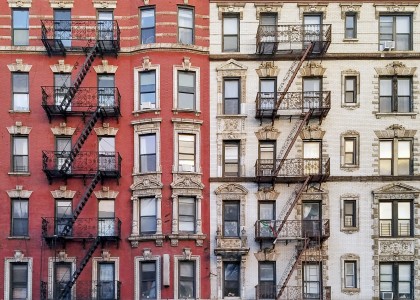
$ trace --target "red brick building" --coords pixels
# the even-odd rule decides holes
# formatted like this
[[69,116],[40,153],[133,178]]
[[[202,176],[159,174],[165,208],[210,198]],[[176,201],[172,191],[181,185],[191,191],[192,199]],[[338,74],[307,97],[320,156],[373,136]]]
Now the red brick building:
[[2,211],[0,223],[0,254],[4,262],[0,266],[0,274],[4,274],[0,288],[0,298],[12,299],[161,299],[210,298],[209,238],[209,63],[208,58],[209,36],[209,8],[205,0],[144,0],[128,1],[106,0],[10,0],[0,3],[0,79],[3,84],[3,108],[0,112],[1,127],[0,196]]

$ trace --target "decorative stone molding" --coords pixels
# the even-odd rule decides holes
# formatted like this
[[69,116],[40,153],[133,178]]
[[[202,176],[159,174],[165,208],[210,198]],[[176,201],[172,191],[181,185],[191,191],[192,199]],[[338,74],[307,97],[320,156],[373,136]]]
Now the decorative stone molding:
[[[360,227],[359,220],[359,200],[360,196],[357,194],[347,193],[340,196],[340,231],[345,233],[347,234],[351,234],[355,232],[358,232]],[[345,226],[344,211],[344,201],[347,201],[345,200],[350,200],[355,201],[355,227],[349,227]]]
[[118,68],[118,66],[114,65],[110,65],[108,64],[108,60],[102,60],[102,65],[93,66],[94,69],[96,73],[100,73],[115,74]]
[[255,193],[258,201],[276,201],[280,193],[281,192],[278,192],[272,188],[268,188],[270,189],[262,189]]
[[387,3],[382,3],[384,4],[378,3],[374,3],[373,5],[375,8],[375,17],[378,18],[381,13],[414,13],[416,10],[418,5],[419,4],[415,2],[411,3],[407,2]]
[[132,196],[135,197],[145,197],[154,195],[162,197],[161,196],[161,191],[163,187],[163,185],[161,181],[160,174],[149,174],[145,175],[142,175],[136,176],[135,184],[134,182],[130,187],[132,191]]
[[299,70],[301,77],[312,77],[316,76],[321,77],[323,76],[326,70],[326,68],[322,67],[322,65],[313,61],[310,61],[303,67]]
[[[184,252],[182,255],[175,255],[173,256],[174,262],[173,266],[174,266],[173,274],[179,274],[179,267],[180,261],[184,261],[185,260],[184,256]],[[196,293],[195,296],[196,299],[202,299],[201,294],[201,277],[199,276],[195,276],[195,280],[194,284]],[[200,274],[201,270],[201,266],[200,257],[199,255],[191,255],[190,259],[188,260],[195,262],[195,271],[194,269],[195,274]],[[174,286],[173,284],[174,294],[174,300],[178,300],[179,291],[178,291],[180,284],[179,285],[179,280],[180,276],[173,276],[174,280]]]
[[30,8],[32,3],[32,0],[7,0],[8,3],[10,8]]
[[280,134],[280,132],[275,127],[271,125],[267,125],[255,132],[255,134],[258,140],[277,140]]
[[378,76],[412,76],[415,74],[417,67],[408,67],[404,64],[401,62],[395,61],[382,68],[374,68]]
[[[347,254],[342,255],[340,259],[341,261],[341,292],[347,295],[355,295],[359,293],[360,293],[360,258],[358,255],[350,253],[345,253]],[[345,270],[345,262],[353,262],[356,264],[356,268],[354,276],[355,276],[356,282],[356,287],[348,288],[345,284],[346,277]]]
[[151,249],[147,248],[143,248],[143,256],[134,256],[134,280],[135,284],[134,291],[134,299],[141,299],[141,271],[140,266],[142,262],[155,262],[156,278],[155,285],[156,283],[156,299],[161,299],[161,259],[160,255],[152,255]]
[[280,254],[275,249],[271,248],[264,248],[264,249],[257,252],[254,252],[254,255],[258,262],[259,261],[277,261],[278,258],[279,260]]
[[[352,69],[348,69],[341,72],[341,100],[341,107],[351,110],[353,110],[359,107],[360,107],[360,72],[356,70]],[[356,85],[355,89],[356,97],[356,102],[354,103],[347,103],[345,102],[346,90],[346,78],[348,77],[355,77],[356,79]]]
[[118,128],[110,127],[109,126],[105,126],[107,123],[102,124],[105,125],[102,127],[94,128],[95,131],[97,136],[116,136],[117,132],[118,132]]
[[65,8],[69,9],[73,8],[74,0],[50,0],[50,4],[51,8]]
[[65,123],[60,123],[60,126],[57,126],[53,128],[51,128],[52,133],[55,135],[63,135],[72,136],[74,133],[76,129],[76,128],[71,127],[67,127],[67,124]]
[[[340,168],[345,171],[351,172],[356,170],[359,168],[360,148],[360,136],[359,132],[353,130],[349,130],[340,134]],[[355,144],[354,150],[355,162],[354,164],[346,164],[345,161],[345,144],[346,138],[350,138],[354,140]]]
[[[200,94],[201,86],[201,80],[200,67],[196,66],[193,66],[189,57],[183,57],[182,64],[173,66],[173,86],[176,87],[178,86],[178,71],[186,71],[195,73],[195,109],[187,109],[188,112],[192,110],[199,114],[200,110],[201,100]],[[180,110],[181,111],[186,109],[178,109],[178,92],[177,88],[173,88],[173,105],[174,111]]]
[[144,1],[144,5],[149,5],[149,0],[142,0]]
[[183,60],[182,64],[182,68],[187,71],[190,71],[191,67],[191,62],[189,57],[184,57]]
[[254,3],[254,5],[256,9],[256,19],[259,20],[261,12],[262,13],[279,13],[283,5],[283,3],[275,2],[270,2],[268,1],[264,3]]
[[94,8],[99,9],[115,9],[117,4],[117,0],[92,0]]
[[322,130],[320,126],[318,125],[306,125],[302,130],[299,135],[302,140],[314,139],[321,140],[325,134],[326,131]]
[[73,70],[74,66],[69,64],[65,64],[65,61],[63,60],[58,60],[58,64],[50,65],[50,69],[55,73],[71,73]]
[[225,184],[220,186],[214,191],[216,195],[221,196],[226,196],[226,194],[237,196],[244,196],[248,194],[248,190],[244,187],[241,185],[233,183],[228,183],[230,184]]
[[239,14],[241,21],[243,18],[243,13],[245,5],[245,3],[236,3],[232,2],[232,3],[225,4],[219,3],[217,4],[218,8],[218,19],[221,20],[222,20],[223,14]]
[[10,281],[11,275],[10,271],[11,269],[11,264],[16,263],[26,263],[28,267],[27,280],[27,296],[26,300],[33,300],[32,295],[32,288],[33,284],[32,280],[33,270],[33,257],[25,257],[25,256],[22,250],[14,250],[14,257],[5,257],[4,260],[4,288],[4,299],[11,299],[11,279]]
[[6,191],[9,197],[10,198],[14,198],[29,199],[33,191],[25,190],[23,190],[23,186],[19,185],[17,185],[15,189],[9,190]]
[[297,5],[299,9],[299,17],[302,21],[304,14],[313,13],[322,13],[324,19],[326,18],[326,14],[328,5],[328,3],[308,3],[310,4],[302,3],[298,3]]
[[340,3],[341,11],[341,18],[344,19],[347,13],[351,13],[356,14],[358,19],[360,18],[360,12],[362,4],[363,3]]
[[110,190],[109,187],[104,186],[103,185],[102,190],[98,191],[94,191],[94,193],[97,199],[111,199],[115,200],[117,197],[119,193],[119,192],[114,190]]
[[8,69],[12,72],[28,72],[31,70],[32,66],[32,65],[27,64],[23,63],[23,59],[16,59],[16,63],[9,64],[7,65]]
[[240,288],[240,295],[245,295],[245,282],[246,284],[245,278],[247,278],[245,274],[246,268],[246,260],[247,256],[237,257],[238,256],[226,257],[218,256],[216,257],[217,283],[217,299],[222,299],[224,298],[237,300],[241,298],[237,297],[225,297],[223,293],[224,289],[223,290],[224,284],[224,276],[223,261],[235,261],[240,262],[240,276],[239,274],[240,282],[239,286]]
[[275,67],[274,61],[264,61],[263,63],[262,61],[258,69],[256,69],[256,71],[259,77],[277,77],[279,73],[280,70],[279,69],[276,65]]
[[17,121],[14,126],[8,127],[6,127],[10,135],[17,135],[19,134],[24,135],[29,135],[32,129],[32,127],[24,126],[23,127],[22,122]]
[[201,190],[205,188],[201,181],[201,176],[197,175],[183,174],[182,175],[178,174],[174,177],[174,179],[170,186],[171,186],[172,189],[180,189],[185,191],[177,191],[178,195],[179,194],[185,195],[186,192],[189,193],[195,194],[200,193],[201,195]]
[[396,239],[386,240],[382,240],[382,238],[379,242],[378,253],[380,255],[391,255],[395,256],[406,255],[415,255],[415,239],[402,239],[394,240]]
[[69,190],[68,191],[66,186],[60,186],[59,190],[50,191],[54,199],[73,199],[76,193],[76,191]]
[[399,182],[397,183],[392,183],[384,186],[378,189],[372,191],[375,197],[382,199],[413,199],[418,197],[420,193],[420,189],[418,189],[412,186]]
[[405,129],[402,125],[394,124],[393,124],[385,130],[375,130],[374,132],[376,136],[380,139],[399,138],[413,138],[418,130],[411,130]]

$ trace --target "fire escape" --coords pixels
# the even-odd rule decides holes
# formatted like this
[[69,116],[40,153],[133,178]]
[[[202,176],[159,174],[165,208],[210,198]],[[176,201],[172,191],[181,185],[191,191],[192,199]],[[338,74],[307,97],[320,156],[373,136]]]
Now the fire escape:
[[256,53],[262,55],[271,55],[272,59],[283,56],[293,61],[276,92],[272,93],[258,92],[256,99],[256,118],[262,123],[267,119],[274,125],[276,119],[282,119],[294,122],[291,130],[275,159],[257,159],[255,167],[255,179],[260,188],[273,187],[277,183],[296,184],[295,189],[289,197],[276,220],[258,220],[255,224],[255,240],[259,242],[261,246],[265,243],[276,245],[281,242],[286,244],[296,242],[295,250],[277,285],[256,285],[256,299],[330,299],[329,289],[325,287],[319,287],[319,293],[308,295],[306,286],[288,286],[289,280],[300,262],[306,261],[305,257],[309,255],[317,261],[322,261],[322,244],[329,236],[329,220],[288,220],[296,204],[308,186],[317,183],[325,182],[329,176],[329,158],[322,158],[321,152],[318,159],[295,158],[291,159],[287,158],[303,128],[312,120],[316,120],[320,123],[328,114],[330,107],[330,92],[325,91],[315,92],[288,92],[300,69],[307,60],[320,58],[326,53],[331,41],[331,25],[283,25],[277,26],[259,25],[256,38],[257,42]]
[[[73,146],[69,147],[68,151],[42,151],[42,162],[43,170],[50,184],[56,179],[81,178],[85,187],[76,207],[72,212],[60,217],[43,217],[42,222],[42,236],[47,246],[55,251],[57,246],[65,248],[67,243],[74,242],[81,242],[84,250],[83,257],[77,260],[77,265],[71,274],[65,274],[62,279],[55,278],[49,282],[41,281],[41,300],[53,299],[57,300],[66,299],[99,299],[104,291],[112,288],[114,297],[109,299],[120,299],[120,282],[78,282],[76,291],[74,287],[80,275],[99,245],[103,247],[108,244],[115,244],[118,248],[121,237],[121,221],[117,218],[79,218],[86,204],[90,198],[97,184],[107,179],[114,179],[118,181],[121,176],[121,158],[118,152],[80,151],[99,119],[114,118],[118,121],[120,114],[120,95],[117,88],[82,87],[83,80],[87,75],[96,57],[107,55],[117,55],[120,48],[120,31],[116,21],[84,20],[41,20],[42,40],[49,56],[56,55],[64,55],[68,52],[84,52],[86,56],[70,86],[42,86],[42,106],[45,111],[50,122],[55,118],[81,117],[85,124],[76,130],[79,134]],[[54,286],[48,288],[49,283]]]

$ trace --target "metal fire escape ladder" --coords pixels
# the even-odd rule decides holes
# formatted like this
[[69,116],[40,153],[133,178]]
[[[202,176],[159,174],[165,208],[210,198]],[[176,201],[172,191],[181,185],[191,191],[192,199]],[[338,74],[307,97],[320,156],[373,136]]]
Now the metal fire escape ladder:
[[309,239],[305,238],[303,241],[303,244],[300,248],[300,245],[297,245],[293,256],[286,267],[281,278],[279,282],[280,289],[277,295],[276,299],[279,300],[286,287],[288,282],[297,266],[300,259],[302,255],[308,247],[309,245]]
[[85,60],[76,77],[74,84],[69,88],[62,101],[59,107],[59,109],[63,111],[67,111],[67,110],[70,105],[72,100],[88,72],[99,51],[100,51],[100,47],[98,43],[95,43],[95,44],[88,52]]
[[[280,93],[279,97],[276,102],[274,109],[272,113],[272,121],[274,124],[274,119],[277,114],[277,111],[286,95],[298,72],[304,62],[308,56],[312,51],[314,47],[314,43],[313,42],[309,44],[308,45],[308,46],[300,59],[301,60],[295,60],[290,67],[283,80],[279,88],[278,87],[278,92]],[[284,89],[283,88],[283,87],[286,81],[287,83]]]
[[61,293],[58,297],[58,300],[65,299],[66,299],[66,297],[70,292],[73,286],[92,256],[95,251],[99,245],[101,241],[101,237],[96,237],[96,238],[91,245],[76,270],[73,274],[71,280],[67,283],[65,287]]

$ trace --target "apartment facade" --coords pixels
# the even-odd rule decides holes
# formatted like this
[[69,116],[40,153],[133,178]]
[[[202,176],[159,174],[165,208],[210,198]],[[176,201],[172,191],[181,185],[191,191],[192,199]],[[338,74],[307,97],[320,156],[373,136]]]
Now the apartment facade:
[[212,299],[418,299],[419,293],[418,199],[420,188],[418,127],[419,97],[418,74],[420,43],[418,31],[419,1],[385,3],[381,1],[366,2],[308,1],[237,1],[211,0],[210,5],[210,88],[211,148],[213,158],[210,170],[210,209],[216,214],[211,217],[211,269]]
[[0,255],[3,260],[0,271],[3,275],[0,289],[1,299],[161,299],[210,298],[209,269],[209,131],[208,6],[197,0],[169,1],[145,0],[130,1],[100,0],[85,1],[79,0],[10,0],[0,3],[0,60],[3,67],[0,76],[4,85],[4,108],[0,113],[4,131],[1,138],[3,146],[0,180],[1,199],[3,211]]

